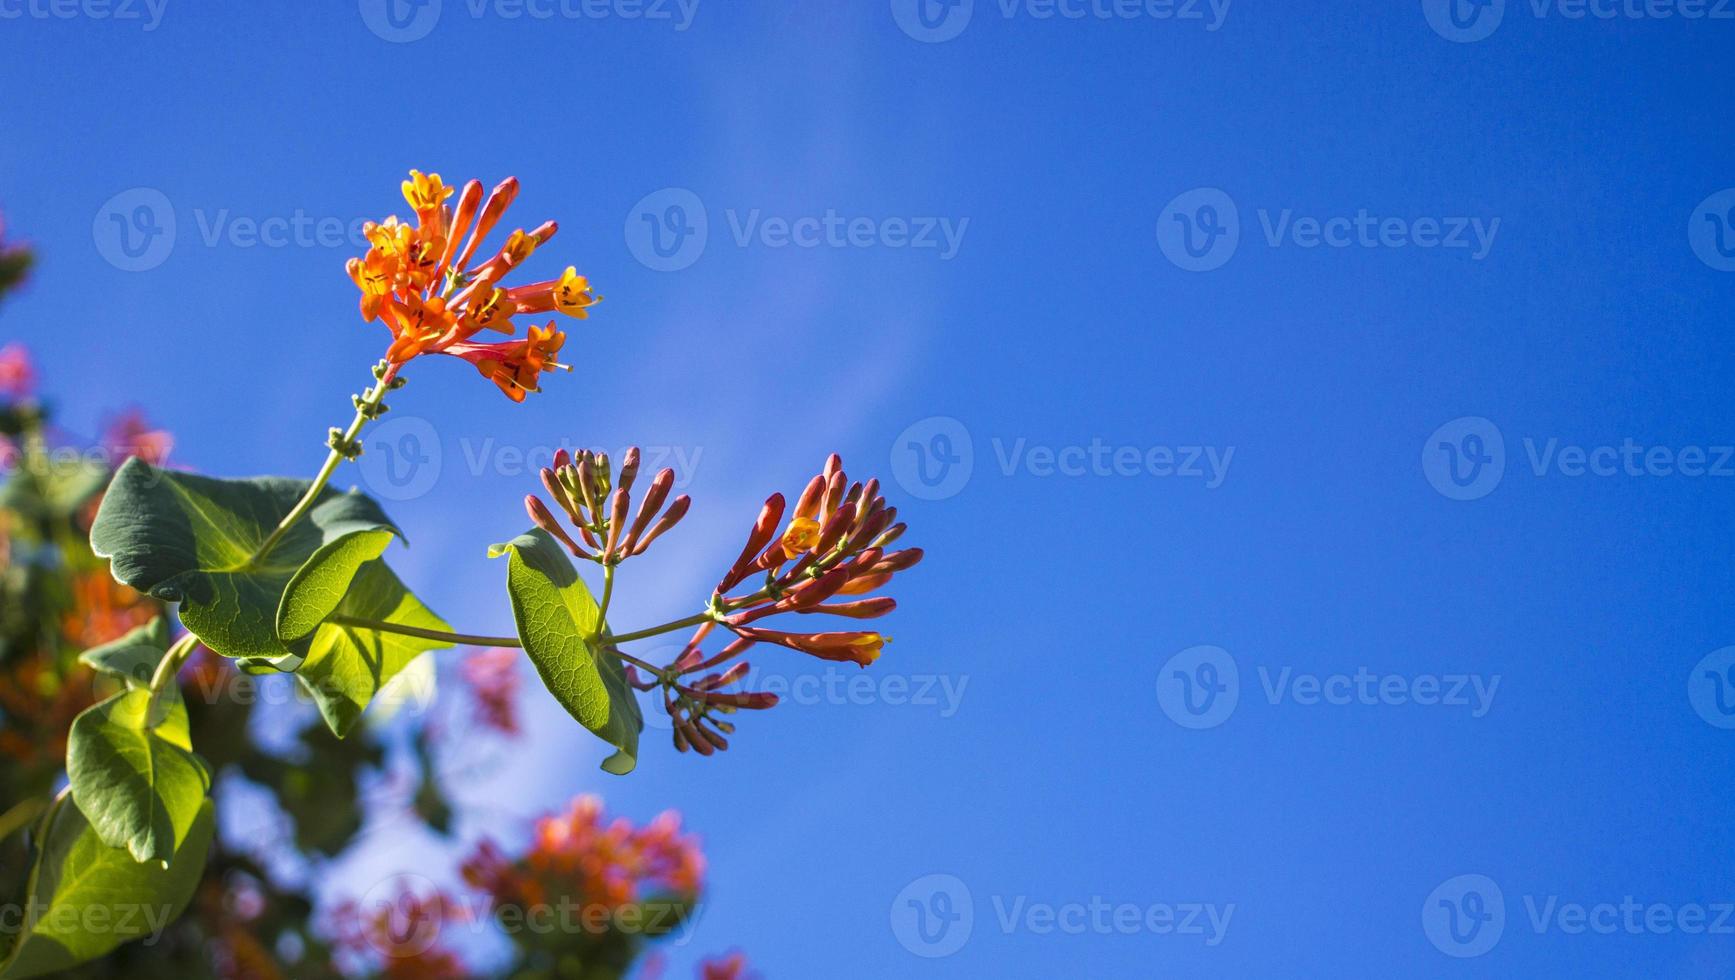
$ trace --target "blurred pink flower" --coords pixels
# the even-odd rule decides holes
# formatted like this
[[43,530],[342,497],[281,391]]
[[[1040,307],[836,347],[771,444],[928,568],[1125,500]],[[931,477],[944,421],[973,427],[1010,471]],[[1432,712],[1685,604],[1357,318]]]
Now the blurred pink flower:
[[151,428],[142,413],[134,409],[108,423],[100,443],[110,455],[113,463],[116,467],[130,457],[136,456],[154,466],[163,466],[174,444],[173,436],[165,430]]
[[20,344],[13,343],[0,349],[0,398],[19,399],[30,397],[35,391],[35,373],[27,350]]
[[520,732],[516,711],[516,697],[520,682],[517,666],[517,651],[509,648],[494,648],[474,651],[462,663],[462,675],[470,686],[476,702],[478,720],[485,726],[507,735],[516,735]]

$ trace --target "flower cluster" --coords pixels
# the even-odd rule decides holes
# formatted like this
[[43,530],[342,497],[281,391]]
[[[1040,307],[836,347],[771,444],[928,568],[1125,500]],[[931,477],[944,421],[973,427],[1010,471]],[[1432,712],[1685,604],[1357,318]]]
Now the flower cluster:
[[476,703],[478,719],[483,726],[505,735],[518,735],[519,729],[516,707],[516,698],[521,680],[517,670],[518,651],[507,648],[490,648],[475,651],[466,657],[461,666],[462,676],[469,684]]
[[657,896],[671,896],[690,901],[701,891],[704,861],[695,838],[682,834],[679,815],[667,811],[642,828],[622,818],[606,819],[600,798],[585,795],[573,801],[565,812],[538,819],[528,852],[519,859],[511,859],[493,842],[484,840],[461,868],[465,883],[501,902],[523,906],[555,904],[565,898],[579,905],[616,909]]
[[438,890],[424,895],[402,885],[388,902],[373,903],[366,907],[354,901],[341,902],[328,915],[337,949],[356,966],[378,960],[377,974],[387,980],[462,980],[473,975],[461,959],[451,950],[437,942],[445,924],[471,922],[469,910],[456,898]]
[[[722,623],[742,639],[774,643],[830,661],[854,662],[865,668],[876,661],[888,638],[874,631],[798,632],[751,625],[767,617],[783,613],[836,615],[854,619],[873,619],[887,614],[897,607],[893,598],[866,596],[921,560],[922,549],[886,550],[906,529],[880,492],[879,480],[850,484],[835,453],[804,490],[780,535],[777,530],[787,508],[782,494],[774,494],[765,503],[739,559],[716,587],[711,606],[722,615]],[[742,597],[727,597],[728,592],[753,576],[763,574],[763,587]]]
[[633,488],[640,470],[641,452],[637,446],[626,451],[618,475],[618,487],[607,454],[582,450],[575,459],[563,449],[556,454],[553,467],[541,469],[542,483],[590,550],[574,540],[547,506],[535,495],[526,496],[526,509],[535,524],[556,538],[575,556],[611,567],[648,549],[652,542],[675,526],[686,514],[692,502],[686,494],[669,501],[675,477],[673,469],[663,468],[652,478],[629,525]]
[[[855,663],[864,668],[877,661],[889,638],[873,630],[814,631],[772,627],[763,621],[780,614],[837,616],[857,620],[878,619],[897,608],[892,597],[870,595],[922,559],[922,549],[888,550],[907,529],[881,493],[878,479],[851,484],[834,453],[804,490],[791,512],[781,493],[767,499],[737,560],[718,582],[694,634],[673,662],[646,675],[637,667],[651,668],[629,657],[628,681],[640,691],[662,690],[663,706],[672,719],[674,746],[708,756],[727,749],[734,725],[720,716],[776,706],[778,698],[769,692],[729,690],[747,677],[751,666],[737,658],[758,642],[793,649],[827,661]],[[649,541],[634,536],[648,519],[644,509],[618,551],[612,535],[600,554],[609,561],[640,552]],[[533,496],[530,515],[578,553],[583,553]],[[706,641],[721,629],[734,637],[714,656],[704,653]],[[625,512],[625,501],[616,500],[612,522],[617,528]],[[673,522],[664,517],[650,538]],[[684,513],[686,497],[669,512]],[[544,475],[551,489],[565,485]]]
[[[435,175],[412,171],[402,190],[417,219],[414,228],[393,217],[363,226],[371,247],[364,257],[349,260],[347,271],[361,292],[360,308],[364,321],[382,320],[394,334],[386,359],[396,366],[427,352],[465,358],[515,402],[538,389],[540,372],[565,366],[557,362],[565,337],[551,319],[546,326],[531,326],[525,339],[480,343],[472,339],[485,330],[512,337],[516,332],[513,316],[559,312],[582,320],[597,300],[586,279],[570,266],[560,278],[509,288],[499,284],[556,233],[557,225],[550,220],[530,231],[514,230],[495,253],[477,251],[513,202],[520,188],[515,177],[502,182],[484,199],[482,183],[472,180],[459,193]],[[457,193],[456,207],[445,203]]]

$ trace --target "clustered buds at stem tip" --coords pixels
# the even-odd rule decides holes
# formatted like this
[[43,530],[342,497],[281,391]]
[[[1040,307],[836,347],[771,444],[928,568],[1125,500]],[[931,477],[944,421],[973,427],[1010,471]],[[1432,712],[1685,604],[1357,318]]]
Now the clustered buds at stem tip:
[[579,533],[576,540],[546,504],[533,494],[526,498],[526,507],[533,523],[559,540],[574,556],[610,567],[645,551],[653,541],[678,523],[689,509],[690,499],[683,495],[664,508],[675,479],[673,470],[666,467],[655,474],[629,525],[633,493],[642,454],[636,446],[625,453],[617,479],[607,454],[582,450],[574,457],[563,449],[555,455],[552,467],[540,470],[540,481],[567,521]]
[[[626,680],[639,691],[662,691],[663,706],[672,720],[672,740],[678,750],[708,756],[727,749],[735,726],[724,717],[743,710],[768,710],[779,701],[771,692],[728,690],[749,680],[750,666],[741,656],[761,642],[790,649],[827,661],[854,663],[864,668],[877,662],[890,638],[875,630],[808,631],[762,626],[761,621],[786,613],[866,620],[890,614],[898,605],[892,597],[868,595],[922,560],[921,549],[886,550],[905,530],[881,494],[878,479],[851,485],[834,454],[806,486],[792,511],[781,494],[772,494],[763,504],[737,560],[716,584],[705,615],[678,656],[651,675],[629,665]],[[606,455],[557,453],[553,467],[542,472],[542,483],[572,527],[598,552],[592,555],[576,542],[554,511],[533,496],[526,500],[532,519],[577,555],[610,566],[639,553],[686,514],[691,500],[684,495],[663,507],[673,487],[673,471],[661,470],[651,479],[630,526],[625,523],[641,454],[634,448],[624,456],[615,487]],[[718,653],[704,653],[707,638],[719,629],[733,635]],[[764,578],[760,588],[742,595],[729,594],[756,575]]]
[[[482,185],[476,180],[465,185],[455,209],[446,203],[456,192],[437,175],[413,171],[401,187],[417,221],[413,227],[393,217],[363,226],[370,248],[364,256],[349,260],[345,269],[361,292],[360,311],[365,322],[383,321],[393,333],[386,359],[396,366],[425,353],[463,357],[515,402],[538,390],[541,371],[567,367],[557,359],[566,338],[551,319],[546,326],[530,325],[525,339],[480,343],[472,339],[484,329],[510,337],[516,334],[513,316],[558,312],[577,319],[588,318],[588,308],[598,301],[586,279],[569,266],[560,278],[507,289],[498,284],[557,233],[557,225],[549,220],[528,233],[520,229],[511,233],[500,249],[478,265],[470,266],[478,248],[518,195],[518,179],[507,178],[482,201]],[[460,252],[456,244],[467,228],[470,234]]]

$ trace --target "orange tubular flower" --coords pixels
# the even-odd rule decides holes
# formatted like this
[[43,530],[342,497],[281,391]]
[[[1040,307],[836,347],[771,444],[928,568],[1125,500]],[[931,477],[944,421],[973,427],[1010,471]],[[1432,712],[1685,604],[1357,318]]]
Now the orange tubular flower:
[[[417,220],[414,228],[393,217],[363,226],[370,248],[364,256],[350,260],[346,270],[361,292],[359,307],[364,321],[383,321],[394,334],[386,358],[396,366],[422,354],[446,354],[465,358],[515,402],[538,390],[541,371],[567,367],[556,359],[566,336],[550,321],[546,327],[530,327],[528,339],[482,343],[471,339],[484,330],[510,336],[516,334],[515,315],[555,312],[583,320],[597,300],[586,279],[569,266],[560,278],[507,289],[498,284],[557,233],[557,225],[550,220],[530,231],[514,230],[499,250],[472,266],[479,247],[517,197],[518,179],[509,177],[484,198],[481,182],[471,180],[460,192],[444,184],[439,175],[412,171],[401,189]],[[456,207],[447,202],[457,193]]]

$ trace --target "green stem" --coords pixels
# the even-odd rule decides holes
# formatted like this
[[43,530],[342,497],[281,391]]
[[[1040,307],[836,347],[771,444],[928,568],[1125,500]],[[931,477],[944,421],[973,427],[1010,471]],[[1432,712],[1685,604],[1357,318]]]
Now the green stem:
[[437,630],[338,614],[329,617],[326,621],[332,624],[452,643],[458,645],[521,648],[523,643],[516,637],[494,637]]
[[182,665],[199,642],[195,635],[189,633],[184,635],[172,645],[159,662],[153,674],[150,684],[150,692],[146,715],[149,724],[153,726],[163,721],[160,713],[162,699],[166,690],[173,685]]
[[49,806],[49,802],[40,798],[32,797],[19,802],[0,815],[0,840],[4,840],[13,833],[25,827],[38,815]]
[[603,570],[604,580],[604,587],[603,596],[599,607],[598,624],[606,624],[606,618],[610,605],[614,586],[615,566],[611,565],[605,565]]
[[699,625],[712,619],[711,613],[707,611],[659,626],[630,633],[610,635],[607,642],[614,644],[630,642],[655,636],[685,628]]
[[357,405],[356,413],[347,429],[335,440],[325,461],[302,497],[255,552],[249,561],[249,567],[257,568],[292,527],[311,510],[341,463],[352,455],[346,450],[352,446],[367,423],[377,416],[385,395],[391,388],[400,365],[391,363],[380,373],[377,383],[366,391]]
[[636,657],[614,648],[605,648],[605,651],[634,666],[649,673],[653,676],[661,680],[667,672],[667,668],[658,667]]
[[[325,621],[335,625],[451,643],[455,645],[522,648],[523,642],[517,637],[475,635],[425,628],[352,616],[336,614]],[[702,613],[684,619],[628,634],[607,637],[605,643],[616,644],[654,636],[702,623],[710,618],[709,613]],[[657,673],[661,670],[617,650],[612,652],[624,660]]]

